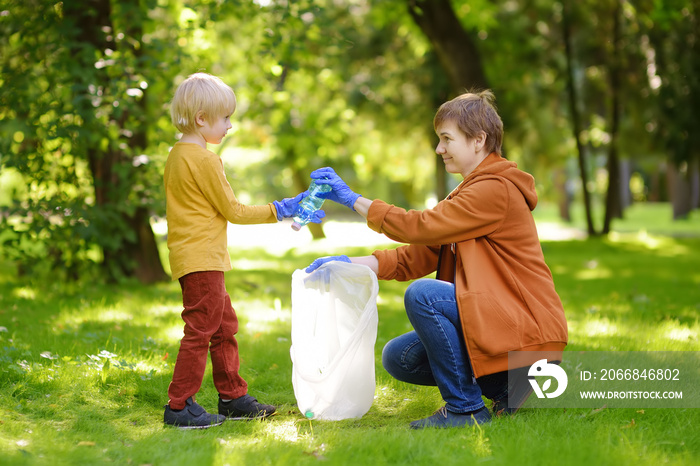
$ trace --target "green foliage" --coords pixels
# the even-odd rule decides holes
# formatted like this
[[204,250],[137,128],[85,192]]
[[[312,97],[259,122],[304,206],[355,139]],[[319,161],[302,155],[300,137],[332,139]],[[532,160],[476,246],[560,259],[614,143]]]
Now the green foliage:
[[[0,168],[14,168],[28,188],[6,203],[0,223],[9,233],[3,240],[27,273],[36,265],[56,271],[64,270],[68,279],[96,268],[89,265],[102,262],[104,256],[111,257],[112,276],[127,273],[132,266],[128,255],[117,255],[129,244],[138,243],[132,220],[137,209],[162,210],[160,168],[150,163],[148,138],[151,131],[157,133],[157,121],[165,116],[160,108],[147,106],[147,92],[162,90],[168,68],[154,63],[171,61],[172,51],[156,38],[146,34],[146,4],[127,2],[111,5],[107,0],[84,7],[70,3],[12,2],[2,16],[3,93],[0,108],[0,129],[5,136],[0,144]],[[150,56],[143,55],[144,47],[149,47]],[[28,242],[35,246],[28,250],[24,247]]]
[[[481,8],[480,2],[452,2],[465,28],[479,39],[478,45],[489,81],[495,90],[506,130],[505,147],[509,158],[517,161],[539,180],[551,179],[553,170],[562,171],[570,179],[576,178],[578,171],[570,161],[576,156],[567,100],[562,28],[562,9],[564,4],[570,9],[575,85],[580,95],[578,107],[582,120],[582,141],[590,155],[588,171],[603,179],[590,182],[588,188],[596,196],[604,196],[608,186],[605,169],[607,155],[611,142],[613,97],[617,97],[620,107],[620,120],[616,145],[621,159],[631,161],[631,168],[647,180],[660,170],[664,160],[671,159],[682,167],[698,157],[696,138],[697,112],[693,112],[700,90],[698,86],[698,13],[696,4],[682,1],[630,2],[623,0],[566,2],[540,0],[532,2],[502,2]],[[613,34],[615,10],[618,6],[622,9],[619,42],[620,57],[615,55]],[[540,194],[550,199],[565,195],[564,191],[557,192],[557,183],[542,184]],[[620,81],[615,90],[611,83],[613,73],[617,73]],[[664,191],[657,188],[656,199],[667,199]]]
[[[436,159],[431,146],[432,118],[437,105],[448,98],[445,72],[440,69],[431,46],[408,13],[408,1],[214,1],[96,0],[86,3],[9,0],[0,7],[0,232],[0,240],[27,274],[39,266],[72,277],[106,271],[112,278],[133,273],[139,258],[140,226],[148,227],[149,218],[163,216],[162,167],[176,134],[169,120],[168,102],[176,85],[193,72],[203,70],[222,76],[235,90],[240,101],[231,136],[218,147],[235,190],[247,203],[264,203],[294,194],[306,186],[311,169],[332,164],[358,192],[408,207],[423,208],[433,195]],[[634,2],[571,1],[576,85],[582,94],[583,140],[593,155],[589,169],[597,174],[588,187],[601,197],[609,185],[603,168],[610,139],[611,71],[620,71],[620,99],[623,108],[619,133],[620,156],[631,160],[639,179],[649,183],[660,160],[671,154],[676,162],[690,163],[697,158],[698,96],[697,5],[677,0]],[[473,35],[506,126],[505,154],[537,177],[541,197],[551,199],[567,195],[560,180],[576,178],[565,84],[561,29],[563,2],[552,0],[495,2],[458,0],[450,3],[468,34]],[[612,45],[612,11],[622,5],[621,57],[615,60]]]
[[649,40],[647,53],[651,55],[648,71],[652,86],[652,94],[657,103],[659,112],[652,121],[654,133],[660,137],[661,147],[669,152],[676,163],[680,165],[700,158],[698,148],[700,141],[696,129],[700,123],[700,116],[693,110],[700,102],[700,52],[700,41],[698,25],[700,21],[700,7],[697,3],[673,0],[654,2],[654,8],[640,8],[640,14],[645,21],[642,28]]
[[[397,2],[381,2],[371,7],[363,2],[350,5],[331,1],[274,2],[256,11],[244,10],[235,31],[222,24],[215,29],[217,42],[230,45],[219,59],[223,74],[238,93],[240,109],[235,117],[241,122],[230,142],[239,148],[243,146],[265,151],[267,156],[252,160],[231,148],[229,158],[247,158],[238,167],[237,175],[269,189],[252,195],[256,202],[269,201],[271,189],[278,196],[290,196],[290,189],[301,189],[308,183],[307,174],[317,167],[331,165],[361,192],[368,186],[375,188],[374,197],[391,195],[410,204],[422,204],[430,188],[433,156],[425,139],[434,111],[426,97],[434,78],[434,69],[425,66],[427,49]],[[221,150],[226,157],[227,146]]]

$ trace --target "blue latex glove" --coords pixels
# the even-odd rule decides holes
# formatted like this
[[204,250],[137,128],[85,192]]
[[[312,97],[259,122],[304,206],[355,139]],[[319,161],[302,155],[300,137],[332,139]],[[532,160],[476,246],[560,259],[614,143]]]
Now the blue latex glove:
[[322,219],[326,216],[325,211],[324,211],[320,209],[318,210],[313,212],[310,220],[312,224],[313,223],[319,224],[322,223]]
[[304,196],[308,195],[308,190],[299,194],[293,198],[286,198],[281,201],[273,201],[273,205],[275,206],[277,214],[278,221],[293,216],[297,206]]
[[315,180],[316,184],[329,184],[333,190],[323,194],[322,197],[344,205],[354,210],[354,204],[361,195],[354,193],[340,177],[335,172],[331,167],[324,167],[311,172],[310,177]]
[[[299,203],[308,193],[308,191],[304,191],[293,198],[286,198],[281,201],[272,201],[276,209],[278,222],[284,218],[288,218],[293,216]],[[313,213],[311,220],[312,223],[321,223],[323,217],[325,217],[325,212],[322,210],[318,210]]]
[[310,273],[318,268],[325,263],[333,261],[337,261],[351,263],[351,261],[348,256],[344,255],[338,256],[332,256],[320,258],[317,259],[305,269],[305,272]]

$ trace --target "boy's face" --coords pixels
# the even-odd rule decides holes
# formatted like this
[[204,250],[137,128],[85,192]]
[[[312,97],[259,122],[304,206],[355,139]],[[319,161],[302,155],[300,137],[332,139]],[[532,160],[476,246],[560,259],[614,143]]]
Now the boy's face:
[[232,126],[229,115],[219,117],[213,118],[203,118],[198,121],[199,125],[199,132],[208,144],[220,144],[227,132]]
[[476,138],[472,139],[468,139],[464,133],[458,128],[456,122],[448,120],[443,122],[435,129],[440,141],[436,148],[436,153],[442,157],[447,172],[451,173],[460,174],[465,178],[478,166],[488,154],[485,153],[484,146],[486,136],[483,132]]

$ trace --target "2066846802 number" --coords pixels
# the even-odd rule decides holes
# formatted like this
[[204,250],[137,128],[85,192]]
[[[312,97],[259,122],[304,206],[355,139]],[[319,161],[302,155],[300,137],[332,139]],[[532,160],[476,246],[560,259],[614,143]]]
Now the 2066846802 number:
[[601,369],[601,380],[607,380],[611,381],[618,380],[648,380],[671,381],[679,381],[680,372],[679,369],[627,369]]

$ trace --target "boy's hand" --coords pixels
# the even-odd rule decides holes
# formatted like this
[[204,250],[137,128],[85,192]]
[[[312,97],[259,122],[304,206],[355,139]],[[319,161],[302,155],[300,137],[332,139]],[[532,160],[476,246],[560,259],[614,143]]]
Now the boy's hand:
[[322,194],[321,196],[346,206],[354,210],[354,204],[361,195],[354,193],[340,177],[335,172],[331,167],[325,167],[316,170],[310,174],[310,177],[315,180],[316,184],[326,184],[332,186],[332,191]]
[[320,258],[317,259],[305,269],[305,272],[310,273],[318,268],[325,263],[332,261],[339,261],[343,262],[352,263],[348,256],[344,255],[338,256],[332,256]]
[[281,201],[272,201],[276,209],[278,221],[293,216],[294,213],[299,203],[308,193],[308,190],[299,194],[293,198],[286,198]]
[[[308,191],[304,191],[293,198],[286,198],[281,201],[272,201],[276,209],[278,222],[284,218],[288,218],[293,216],[299,203],[308,193]],[[311,221],[313,223],[321,223],[323,217],[325,217],[325,212],[322,210],[318,210],[313,213]]]

